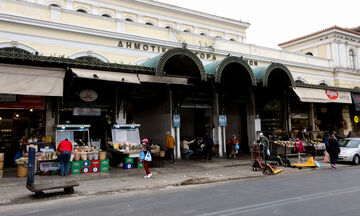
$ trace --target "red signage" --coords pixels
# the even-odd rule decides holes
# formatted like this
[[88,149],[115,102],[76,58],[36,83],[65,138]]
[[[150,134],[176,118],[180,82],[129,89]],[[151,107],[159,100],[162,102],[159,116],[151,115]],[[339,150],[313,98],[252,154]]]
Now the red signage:
[[31,109],[44,110],[45,108],[45,98],[42,96],[32,96],[20,95],[15,102],[0,103],[0,108],[19,109]]
[[325,90],[325,92],[328,98],[332,100],[336,100],[339,96],[339,95],[338,91],[329,90]]

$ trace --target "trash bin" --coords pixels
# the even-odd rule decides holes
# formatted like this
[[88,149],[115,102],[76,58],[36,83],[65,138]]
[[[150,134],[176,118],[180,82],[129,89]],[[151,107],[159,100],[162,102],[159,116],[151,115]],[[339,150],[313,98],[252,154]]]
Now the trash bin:
[[17,177],[26,177],[27,175],[27,168],[25,164],[18,164],[17,167]]

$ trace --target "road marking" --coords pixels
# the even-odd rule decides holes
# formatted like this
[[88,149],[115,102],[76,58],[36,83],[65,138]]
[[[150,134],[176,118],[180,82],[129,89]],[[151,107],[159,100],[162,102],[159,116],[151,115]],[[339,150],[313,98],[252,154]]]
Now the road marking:
[[291,204],[317,199],[329,197],[344,194],[358,192],[360,191],[360,186],[356,186],[356,187],[345,188],[331,191],[311,194],[307,195],[288,198],[280,200],[258,203],[253,205],[249,205],[235,208],[228,209],[215,212],[201,214],[197,216],[225,216],[238,215],[244,213],[253,212],[264,209],[269,208],[277,207],[289,204]]

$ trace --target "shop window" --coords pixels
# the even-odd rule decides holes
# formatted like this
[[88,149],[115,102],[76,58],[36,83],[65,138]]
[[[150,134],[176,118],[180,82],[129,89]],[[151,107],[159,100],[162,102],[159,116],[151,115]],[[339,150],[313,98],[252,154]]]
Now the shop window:
[[356,69],[355,68],[355,56],[353,50],[349,50],[349,56],[350,64],[350,68]]

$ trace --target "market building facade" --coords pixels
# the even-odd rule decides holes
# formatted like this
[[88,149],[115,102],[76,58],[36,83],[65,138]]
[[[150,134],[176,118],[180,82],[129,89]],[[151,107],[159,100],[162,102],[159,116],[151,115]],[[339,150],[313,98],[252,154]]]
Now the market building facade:
[[[335,72],[335,59],[328,56],[315,56],[246,44],[246,30],[250,24],[157,2],[144,0],[128,1],[115,1],[67,0],[59,1],[35,0],[21,1],[8,0],[0,2],[0,19],[1,83],[2,104],[1,115],[12,113],[6,117],[0,117],[2,131],[14,127],[17,111],[24,111],[29,115],[32,104],[12,110],[9,102],[19,103],[19,98],[30,96],[43,98],[41,116],[41,122],[35,122],[33,128],[26,125],[19,126],[21,130],[13,141],[34,136],[55,136],[56,124],[91,124],[91,139],[106,143],[111,137],[111,126],[115,124],[141,124],[140,136],[152,139],[153,143],[163,146],[167,129],[175,136],[177,158],[181,157],[181,140],[185,137],[195,137],[210,133],[214,139],[220,156],[224,155],[226,140],[234,134],[240,138],[244,151],[249,151],[258,131],[271,130],[284,131],[309,129],[316,130],[318,117],[329,110],[339,115],[340,128],[332,128],[344,133],[352,129],[343,125],[351,125],[349,106],[343,105],[338,107],[326,102],[326,110],[321,106],[303,104],[307,91],[318,91],[328,95],[331,100],[337,92],[341,98],[358,91],[358,74],[341,69]],[[33,129],[41,123],[43,131],[36,133]],[[345,98],[340,104],[352,103],[351,98]]]

